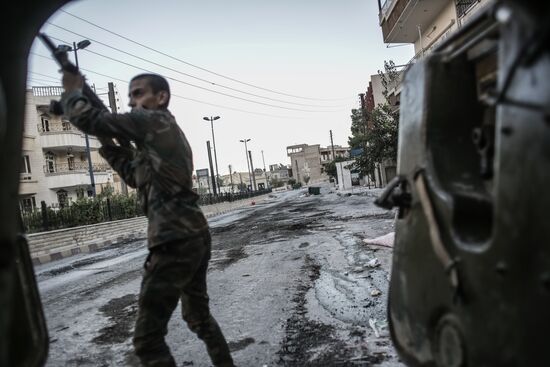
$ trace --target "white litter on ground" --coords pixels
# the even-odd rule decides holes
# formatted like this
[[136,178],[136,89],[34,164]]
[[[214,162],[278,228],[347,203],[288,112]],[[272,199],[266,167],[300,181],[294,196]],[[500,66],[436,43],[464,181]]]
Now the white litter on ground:
[[364,239],[363,242],[368,245],[388,247],[393,247],[395,232],[391,232],[387,234],[373,239]]

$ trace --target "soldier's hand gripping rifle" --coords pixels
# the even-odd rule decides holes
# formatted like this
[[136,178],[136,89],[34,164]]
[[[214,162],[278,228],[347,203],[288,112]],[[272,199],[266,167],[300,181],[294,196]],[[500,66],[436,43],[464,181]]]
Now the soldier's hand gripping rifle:
[[[39,33],[38,36],[43,42],[45,46],[49,49],[53,56],[62,70],[75,74],[80,74],[79,68],[70,61],[67,54],[70,49],[70,47],[62,45],[56,46],[48,36],[43,33]],[[85,81],[84,82],[82,92],[88,99],[93,106],[102,110],[108,111],[107,108],[99,97],[95,93]],[[62,104],[58,101],[51,101],[50,106],[50,112],[58,116],[64,115]],[[97,137],[103,146],[111,145],[110,146],[116,145],[112,139]],[[131,148],[130,142],[122,139],[117,139],[120,145],[127,148]]]

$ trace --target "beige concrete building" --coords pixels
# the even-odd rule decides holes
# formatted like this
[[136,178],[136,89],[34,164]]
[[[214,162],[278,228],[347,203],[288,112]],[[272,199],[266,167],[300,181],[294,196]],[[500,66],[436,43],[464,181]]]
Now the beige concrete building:
[[[52,99],[59,99],[63,91],[62,87],[34,87],[27,91],[27,99],[23,140],[20,190],[19,188],[21,210],[29,210],[40,207],[41,200],[54,207],[66,205],[82,196],[91,196],[91,189],[88,162],[86,151],[85,135],[72,126],[68,121],[49,112],[49,104]],[[94,177],[96,185],[96,192],[100,193],[105,187],[110,186],[117,192],[122,191],[122,184],[119,177],[112,171],[107,163],[98,153],[100,142],[90,135],[89,139]]]
[[[471,17],[493,1],[491,0],[387,0],[383,2],[379,0],[379,19],[384,42],[388,44],[413,44],[415,55],[407,65],[411,64],[431,53],[434,48],[458,29]],[[394,104],[398,106],[401,92],[401,83],[398,79],[395,84],[389,88],[390,96]]]
[[[324,167],[334,159],[332,151],[332,147],[321,148],[319,144],[313,145],[301,144],[287,147],[287,155],[291,161],[291,166],[293,177],[297,182],[301,182],[302,184],[315,183],[328,180]],[[349,157],[349,148],[336,145],[334,147],[334,156],[344,158]]]
[[290,177],[289,171],[290,172],[291,172],[291,168],[287,165],[279,164],[272,164],[274,165],[269,165],[268,177],[271,181],[271,179],[281,181],[287,183]]

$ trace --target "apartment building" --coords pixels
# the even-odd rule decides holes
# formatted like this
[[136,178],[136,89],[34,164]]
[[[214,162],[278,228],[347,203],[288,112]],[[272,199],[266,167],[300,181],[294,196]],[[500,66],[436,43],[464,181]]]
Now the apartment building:
[[269,165],[269,167],[268,176],[270,180],[273,179],[285,182],[289,182],[288,181],[291,176],[291,169],[288,165],[278,164],[271,164],[273,165]]
[[[476,13],[492,2],[492,0],[387,0],[383,2],[379,0],[379,19],[384,42],[388,44],[413,44],[415,55],[401,70],[405,71],[407,65],[411,64],[431,53],[434,48],[458,29],[471,17]],[[399,106],[401,89],[400,78],[389,89],[389,96],[394,106]]]
[[334,155],[333,157],[332,147],[321,148],[319,144],[313,145],[301,144],[287,147],[287,155],[291,161],[291,166],[293,177],[296,181],[303,184],[320,182],[328,180],[324,167],[336,157],[344,158],[349,157],[349,147],[334,146]]
[[[319,152],[321,156],[321,164],[323,167],[327,164],[331,162],[336,158],[345,158],[349,157],[349,151],[350,151],[349,147],[343,147],[339,145],[335,145],[333,146],[329,146],[325,148],[319,148]],[[333,154],[334,151],[334,156]]]
[[[81,196],[92,196],[91,184],[86,147],[85,135],[72,126],[67,120],[61,117],[52,115],[49,111],[49,107],[51,99],[59,99],[63,91],[62,87],[34,87],[27,91],[27,99],[23,139],[22,158],[19,195],[20,199],[20,206],[22,210],[30,210],[40,207],[41,200],[54,207],[67,205]],[[89,141],[93,171],[97,193],[101,193],[104,188],[111,186],[117,192],[123,190],[123,185],[119,177],[112,171],[107,163],[98,153],[100,143],[95,137],[89,136]]]

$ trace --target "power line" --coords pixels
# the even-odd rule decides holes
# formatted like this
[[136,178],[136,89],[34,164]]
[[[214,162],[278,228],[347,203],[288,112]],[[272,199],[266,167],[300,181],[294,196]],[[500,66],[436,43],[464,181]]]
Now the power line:
[[[292,102],[259,95],[234,88],[192,75],[181,71],[149,60],[118,48],[94,39],[85,35],[80,34],[50,22],[45,22],[48,24],[67,32],[78,36],[119,52],[149,63],[191,78],[195,79],[208,84],[243,94],[278,102],[301,106],[310,107],[332,108],[341,106],[328,106],[316,105]],[[56,39],[55,37],[51,37]]]
[[60,81],[54,82],[53,81],[40,78],[33,77],[29,77],[28,80],[33,80],[38,81],[42,83],[49,83],[50,86],[52,86],[52,83],[57,83],[54,85],[58,86],[62,83],[58,82]]
[[52,85],[50,84],[36,80],[33,78],[28,78],[27,81],[27,85],[31,84],[33,86],[40,86],[49,87]]
[[[294,120],[304,120],[309,118],[301,117],[295,117],[283,116],[245,110],[212,103],[206,102],[196,99],[185,97],[175,94],[171,93],[172,96],[182,99],[211,106],[245,113],[270,117],[283,119]],[[128,82],[122,79],[111,76],[88,69],[80,68],[81,70],[95,74],[113,80],[126,84],[128,84]],[[30,54],[46,59],[51,60],[51,58],[47,56],[41,55],[34,52],[30,52]]]
[[29,73],[38,75],[44,77],[50,78],[56,80],[54,81],[59,82],[60,78],[58,76],[57,78],[52,76],[36,72],[32,71],[29,71]]
[[117,36],[130,42],[167,57],[190,66],[204,71],[223,78],[245,85],[258,89],[281,95],[302,99],[310,100],[325,101],[329,101],[346,100],[349,98],[336,98],[328,99],[305,97],[282,92],[276,91],[271,89],[265,88],[233,78],[224,75],[193,64],[160,51],[131,39],[127,37],[117,33],[105,28],[85,19],[68,12],[62,9],[59,10],[66,14],[107,32]]
[[[275,108],[304,112],[313,113],[318,113],[337,112],[333,111],[310,110],[288,107],[282,106],[266,103],[232,95],[224,92],[217,91],[184,81],[176,78],[170,77],[165,75],[164,77],[167,79],[190,86],[199,89],[218,94],[232,98],[242,100],[248,102],[262,105]],[[154,71],[137,66],[117,59],[112,57],[108,56],[86,49],[83,49],[88,52],[99,56],[137,69],[143,71],[150,73],[155,73]],[[68,44],[68,42],[64,40],[54,37],[50,36],[50,38],[57,40],[64,43]]]

